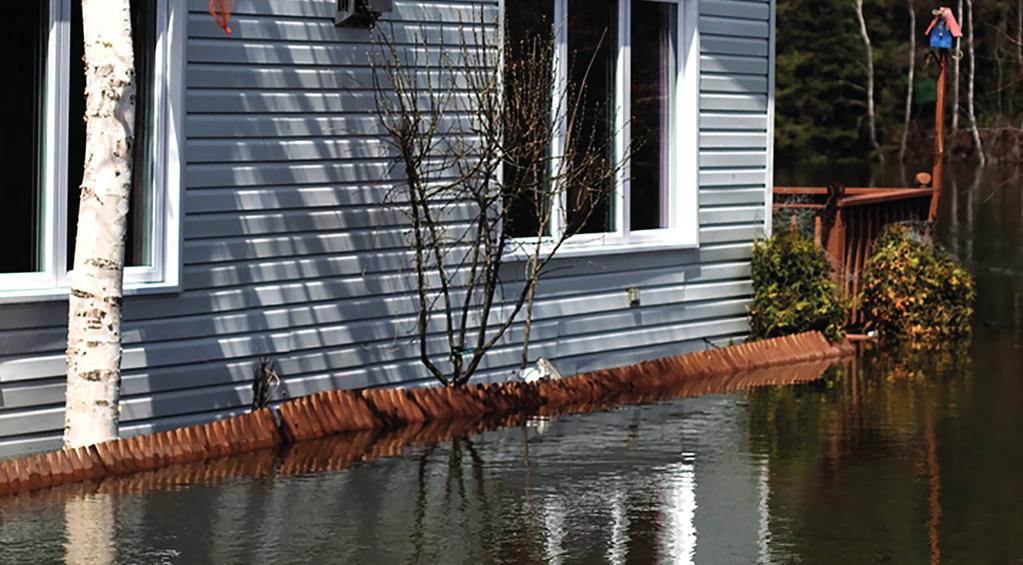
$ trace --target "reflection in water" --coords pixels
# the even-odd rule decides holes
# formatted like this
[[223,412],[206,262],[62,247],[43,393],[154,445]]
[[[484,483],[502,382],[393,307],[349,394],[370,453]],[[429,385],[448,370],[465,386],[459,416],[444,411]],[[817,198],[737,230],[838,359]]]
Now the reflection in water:
[[693,463],[694,453],[683,453],[681,462],[672,465],[664,473],[663,481],[665,486],[664,518],[662,522],[662,532],[661,555],[664,562],[681,565],[694,563],[697,535],[694,521],[697,506],[695,468]]
[[562,543],[565,536],[565,511],[558,496],[553,494],[545,497],[543,514],[544,522],[544,551],[545,561],[553,565],[560,565],[565,551]]
[[116,561],[114,514],[115,510],[112,495],[105,493],[71,496],[64,502],[65,550],[64,561],[69,565],[113,565]]
[[928,535],[930,543],[930,561],[933,565],[941,562],[940,537],[941,504],[940,499],[941,482],[937,451],[937,445],[929,408],[925,408],[926,418],[926,439],[928,486],[928,508],[929,512],[928,527]]
[[773,562],[770,545],[770,495],[768,465],[766,458],[758,463],[757,485],[758,497],[757,509],[758,513],[758,526],[757,530],[758,546],[758,556],[757,561],[758,565],[764,565]]
[[628,556],[627,535],[629,524],[624,490],[621,484],[616,483],[611,491],[610,500],[610,509],[612,516],[611,530],[606,559],[609,565],[624,565]]

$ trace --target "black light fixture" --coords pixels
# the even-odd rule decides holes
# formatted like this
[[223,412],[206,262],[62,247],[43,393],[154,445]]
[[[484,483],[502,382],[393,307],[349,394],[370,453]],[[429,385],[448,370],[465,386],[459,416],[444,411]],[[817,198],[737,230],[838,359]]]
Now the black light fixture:
[[393,11],[393,0],[336,0],[335,26],[372,28],[381,14]]

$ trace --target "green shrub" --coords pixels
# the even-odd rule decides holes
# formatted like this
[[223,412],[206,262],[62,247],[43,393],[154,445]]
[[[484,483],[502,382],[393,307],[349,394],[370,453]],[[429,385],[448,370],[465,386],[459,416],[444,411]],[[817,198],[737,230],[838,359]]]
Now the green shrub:
[[973,278],[952,255],[926,237],[905,226],[895,225],[888,228],[877,241],[872,255],[867,261],[861,280],[860,301],[868,329],[877,331],[883,342],[906,342],[922,345],[932,344],[969,337],[972,331],[971,323],[975,294]]
[[754,338],[767,338],[814,330],[819,331],[834,342],[843,338],[846,315],[845,303],[830,275],[831,267],[827,258],[810,239],[785,231],[755,243],[752,266],[754,297],[749,309],[751,320],[751,333]]

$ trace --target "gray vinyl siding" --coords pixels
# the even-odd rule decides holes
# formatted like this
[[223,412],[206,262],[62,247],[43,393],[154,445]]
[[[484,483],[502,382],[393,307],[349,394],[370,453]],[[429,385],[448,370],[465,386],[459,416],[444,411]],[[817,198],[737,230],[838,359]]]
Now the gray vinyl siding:
[[[329,388],[353,388],[425,381],[410,334],[414,311],[400,216],[380,203],[389,187],[389,155],[373,115],[365,30],[339,30],[332,25],[332,0],[238,0],[229,38],[211,23],[204,0],[188,0],[186,85],[183,291],[179,294],[130,297],[125,304],[122,425],[125,433],[188,424],[245,409],[254,359],[265,354],[278,359],[289,397]],[[771,2],[755,0],[700,0],[700,249],[561,259],[555,272],[540,285],[530,354],[548,356],[568,373],[705,348],[705,339],[727,340],[747,333],[745,310],[751,291],[749,262],[752,241],[764,232],[770,171]],[[0,455],[57,446],[62,428],[66,302],[0,305]],[[481,6],[468,0],[420,1],[398,0],[388,22],[400,38],[423,26],[425,41],[404,46],[429,55]],[[489,359],[482,378],[503,378],[518,361],[521,328],[514,328]],[[642,307],[630,309],[625,291],[631,286],[641,289]],[[497,17],[497,0],[482,2],[489,20]],[[443,344],[433,338],[428,346],[439,351]]]

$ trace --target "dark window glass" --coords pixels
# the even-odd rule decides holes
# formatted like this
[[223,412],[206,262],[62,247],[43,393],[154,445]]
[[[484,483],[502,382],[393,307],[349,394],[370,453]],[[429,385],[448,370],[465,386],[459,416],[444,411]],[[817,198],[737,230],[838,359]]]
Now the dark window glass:
[[0,116],[5,138],[4,149],[0,153],[0,169],[4,173],[3,204],[0,208],[0,222],[4,227],[5,240],[0,247],[0,273],[22,273],[42,270],[41,243],[42,195],[42,161],[45,78],[45,48],[48,35],[46,1],[5,2],[7,26],[0,36],[0,52],[6,53],[6,84],[0,91]]
[[[553,0],[517,0],[515,8],[507,11],[505,28],[507,35],[505,49],[505,137],[506,157],[503,170],[506,198],[511,198],[509,220],[506,230],[514,237],[537,237],[541,232],[540,218],[546,218],[550,209],[548,185],[550,160],[550,148],[546,141],[551,132],[550,113],[552,99],[553,9]],[[548,221],[542,230],[549,235]]]
[[[131,12],[136,80],[134,167],[127,231],[125,266],[147,266],[152,264],[152,232],[154,191],[152,187],[153,139],[154,72],[156,36],[156,0],[132,0]],[[72,4],[71,25],[71,61],[76,62],[70,75],[68,163],[68,269],[72,268],[84,163],[86,130],[84,121],[85,107],[84,39],[80,0],[74,0]]]
[[[583,102],[576,150],[584,153],[586,146],[606,152],[608,163],[613,162],[614,104],[614,88],[617,17],[617,2],[604,0],[568,0],[568,105],[572,104],[581,96]],[[568,186],[566,207],[568,219],[568,232],[595,233],[613,231],[612,206],[610,197],[611,183],[609,179],[607,186],[595,187]]]
[[668,206],[671,124],[671,106],[676,64],[677,5],[658,2],[637,1],[633,3],[631,38],[631,122],[632,142],[630,204],[630,229],[634,231],[668,227]]

